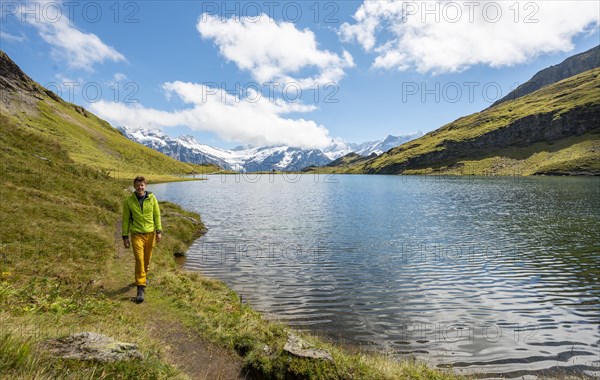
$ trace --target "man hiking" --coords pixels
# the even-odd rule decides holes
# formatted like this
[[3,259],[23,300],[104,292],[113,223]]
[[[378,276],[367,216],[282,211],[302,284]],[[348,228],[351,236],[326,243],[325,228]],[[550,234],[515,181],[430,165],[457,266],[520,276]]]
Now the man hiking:
[[[135,191],[123,201],[122,232],[122,237],[125,248],[129,248],[132,243],[135,260],[135,283],[137,286],[137,295],[135,299],[136,303],[140,303],[144,301],[145,290],[147,283],[147,275],[152,254],[152,250],[155,242],[160,242],[162,238],[162,229],[159,205],[157,199],[152,193],[145,190],[146,182],[144,177],[139,176],[134,179],[134,185]],[[131,233],[131,243],[129,237],[130,232]]]

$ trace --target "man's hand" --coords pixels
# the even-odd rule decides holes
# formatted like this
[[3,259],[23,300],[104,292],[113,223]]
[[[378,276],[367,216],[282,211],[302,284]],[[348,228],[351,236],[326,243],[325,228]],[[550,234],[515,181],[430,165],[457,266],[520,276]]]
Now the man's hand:
[[130,248],[130,242],[129,238],[125,238],[127,239],[123,239],[124,246],[126,249]]
[[161,242],[162,238],[162,234],[161,232],[157,232],[156,235],[156,241],[157,243]]

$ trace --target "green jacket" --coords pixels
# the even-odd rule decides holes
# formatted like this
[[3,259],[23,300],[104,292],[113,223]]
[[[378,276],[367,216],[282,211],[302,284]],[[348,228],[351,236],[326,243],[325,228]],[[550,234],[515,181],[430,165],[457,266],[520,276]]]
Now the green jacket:
[[147,192],[147,195],[143,202],[143,211],[135,192],[133,192],[130,196],[125,199],[123,203],[122,230],[122,236],[125,237],[130,234],[143,233],[149,233],[162,230],[160,211],[158,202],[156,198],[151,192]]

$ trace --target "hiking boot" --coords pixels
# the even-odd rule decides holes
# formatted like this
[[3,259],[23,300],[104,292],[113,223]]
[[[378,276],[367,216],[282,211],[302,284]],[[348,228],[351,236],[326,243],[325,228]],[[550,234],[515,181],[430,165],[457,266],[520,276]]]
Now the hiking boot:
[[137,286],[137,293],[136,300],[135,298],[136,303],[142,303],[144,300],[145,287],[143,286]]

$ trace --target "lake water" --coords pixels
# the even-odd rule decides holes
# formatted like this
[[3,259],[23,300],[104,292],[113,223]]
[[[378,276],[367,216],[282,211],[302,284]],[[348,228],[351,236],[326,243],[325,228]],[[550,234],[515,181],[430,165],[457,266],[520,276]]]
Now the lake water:
[[399,358],[416,357],[438,367],[452,366],[457,372],[488,377],[500,374],[510,377],[529,375],[574,373],[592,376],[600,376],[600,270],[600,178],[498,177],[453,177],[247,174],[241,175],[208,176],[206,181],[159,184],[148,186],[160,199],[172,201],[201,214],[209,232],[191,246],[184,268],[223,280],[255,308],[270,317],[345,344],[387,353]]

